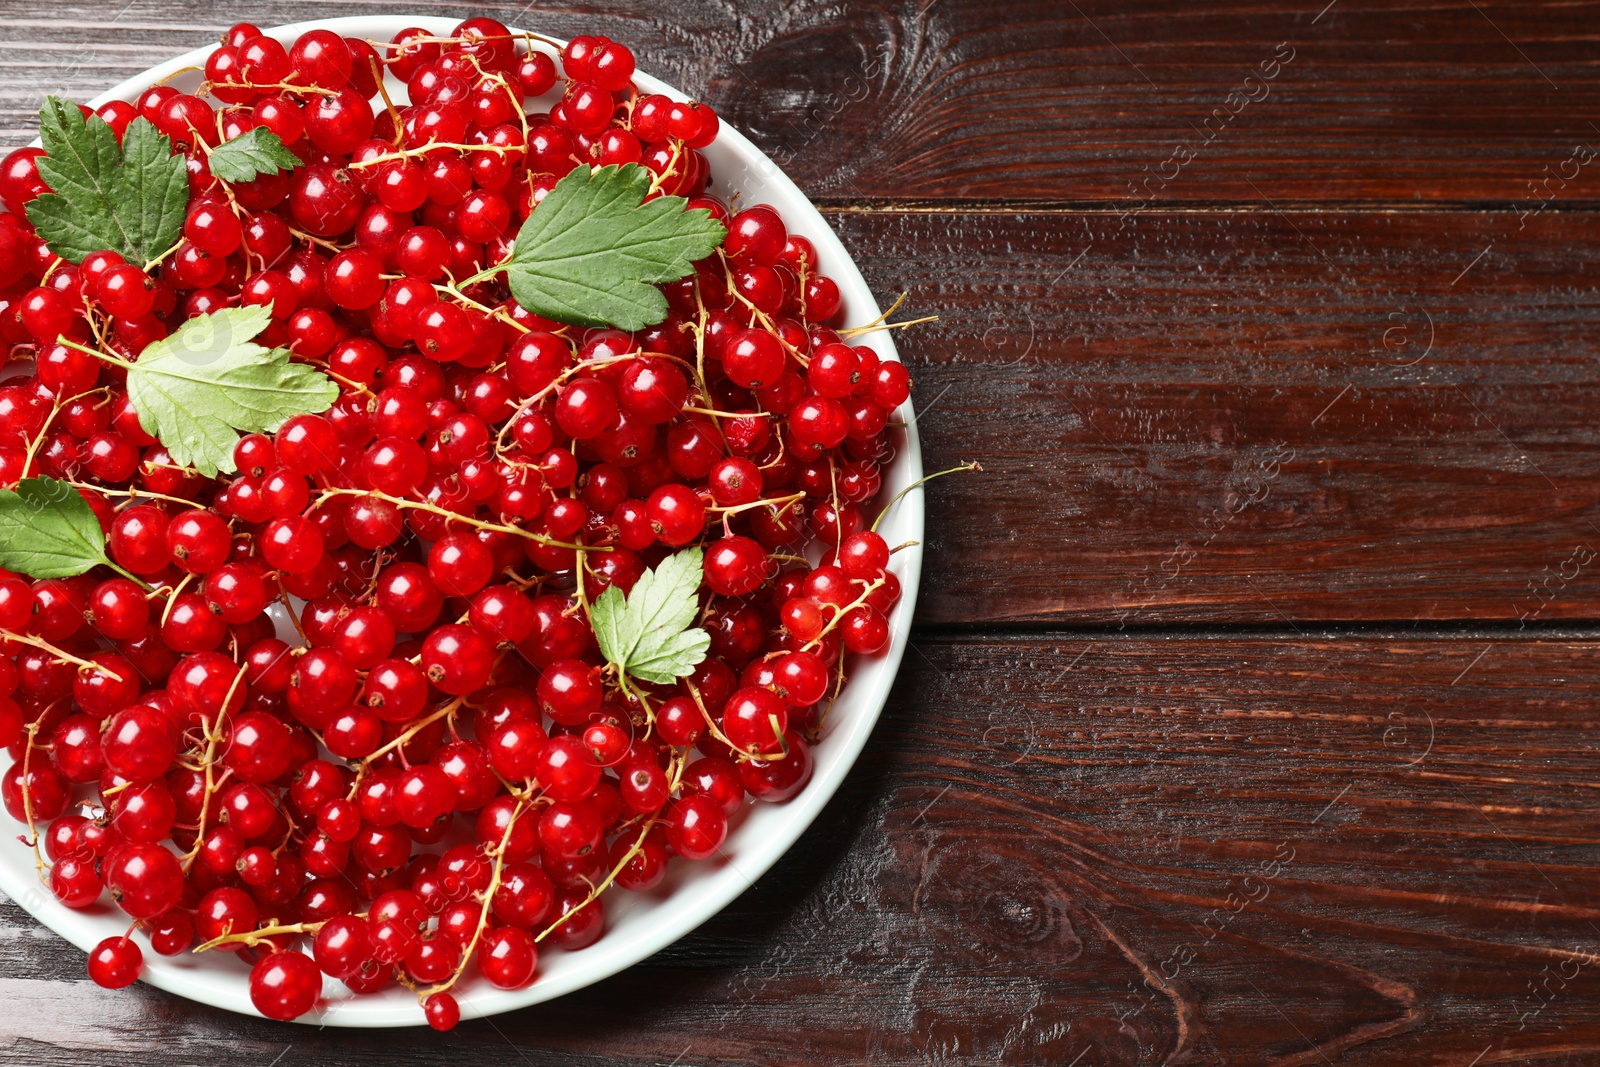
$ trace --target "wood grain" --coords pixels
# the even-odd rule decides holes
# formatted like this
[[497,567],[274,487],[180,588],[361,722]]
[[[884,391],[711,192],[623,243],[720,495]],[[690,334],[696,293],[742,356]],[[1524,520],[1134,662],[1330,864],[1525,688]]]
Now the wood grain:
[[1600,401],[1600,215],[1350,211],[1278,212],[1264,205],[1252,210],[1144,214],[850,211],[831,217],[877,293],[910,292],[904,316],[940,316],[897,337],[912,370],[929,470],[977,458],[987,473],[946,478],[929,487],[931,548],[918,617],[926,623],[1063,622],[1141,626],[1220,621],[1283,625],[1283,619],[1505,619],[1517,625],[1596,616],[1600,430],[1594,414]]
[[[922,621],[1158,625],[1175,622],[1390,619],[1503,619],[1517,622],[1596,618],[1594,568],[1582,564],[1600,533],[1590,511],[1600,493],[1594,466],[1596,214],[1551,208],[1451,213],[1422,209],[1297,210],[1295,180],[1259,174],[1241,206],[1179,211],[1131,204],[1094,211],[987,208],[901,210],[837,203],[829,213],[882,296],[909,289],[915,310],[943,318],[902,338],[907,358],[917,365],[924,434],[936,467],[976,457],[990,473],[934,487],[934,508],[962,518],[935,526]],[[136,66],[212,30],[179,30],[184,12],[141,0],[121,19],[56,20],[13,15],[16,33],[114,36],[116,50],[82,51],[72,78],[111,80],[129,71],[98,66],[104,56]],[[261,20],[295,19],[308,11],[284,3]],[[926,18],[966,12],[955,0],[941,0]],[[1360,141],[1340,138],[1338,152],[1359,156]]]
[[[454,1033],[319,1031],[227,1015],[141,986],[109,994],[84,981],[81,956],[9,903],[0,904],[0,1062],[58,1067],[119,1062],[255,1067],[305,1064],[668,1065],[1432,1065],[1600,1063],[1600,840],[1595,831],[1600,634],[1600,429],[1600,168],[1581,155],[1599,142],[1598,2],[1164,3],[1153,0],[870,0],[848,4],[500,5],[461,0],[404,4],[418,14],[494,14],[559,36],[594,29],[635,46],[643,68],[711,101],[818,199],[880,296],[909,291],[906,314],[941,316],[898,339],[918,381],[919,423],[930,469],[977,457],[987,472],[934,483],[919,627],[885,718],[846,785],[799,844],[726,912],[646,963],[548,1006],[464,1025]],[[0,9],[0,144],[25,143],[44,92],[87,97],[246,18],[261,24],[395,9],[390,2],[8,0]]]
[[[874,0],[849,4],[723,3],[701,0],[631,10],[567,4],[528,6],[418,0],[399,9],[452,16],[488,10],[558,37],[598,30],[636,47],[642,68],[712,102],[818,198],[993,198],[1085,202],[1202,203],[1257,200],[1256,185],[1285,200],[1521,202],[1582,143],[1600,144],[1600,76],[1591,42],[1600,2],[1450,1],[1377,5],[1344,2],[1175,4],[1158,0],[1097,0],[1043,5],[1021,0]],[[218,0],[8,0],[0,16],[8,47],[0,66],[0,142],[22,144],[32,137],[41,94],[64,91],[84,99],[147,67],[209,40],[239,16],[240,4]],[[272,0],[247,5],[252,20],[266,26],[328,15],[321,0]],[[1600,202],[1593,169],[1538,193],[1566,203]],[[397,11],[387,0],[349,0],[339,14]]]
[[488,1064],[1069,1064],[1206,1063],[1466,1064],[1487,1048],[1486,1062],[1593,1063],[1600,1050],[1600,838],[1594,826],[1599,638],[1570,633],[1523,641],[1501,635],[1306,637],[1290,632],[1262,637],[918,639],[883,722],[843,790],[793,852],[720,917],[643,965],[555,1004],[465,1025],[452,1036],[321,1031],[237,1018],[143,988],[105,994],[81,980],[81,957],[8,906],[0,916],[0,986],[10,1062],[88,1065],[111,1050],[142,1064],[399,1064],[443,1054]]

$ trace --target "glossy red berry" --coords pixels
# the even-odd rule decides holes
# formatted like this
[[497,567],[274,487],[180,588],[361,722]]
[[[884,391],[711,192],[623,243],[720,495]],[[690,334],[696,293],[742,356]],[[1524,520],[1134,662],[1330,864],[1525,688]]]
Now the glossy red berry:
[[460,1018],[460,1008],[455,998],[448,992],[439,992],[429,995],[424,1004],[424,1013],[430,1027],[439,1031],[448,1031],[456,1026]]
[[757,389],[774,383],[786,365],[786,353],[779,340],[765,330],[747,329],[736,334],[729,340],[723,356],[723,368],[729,379],[739,386],[750,389]]
[[424,642],[421,654],[423,669],[430,683],[443,692],[458,695],[469,693],[479,688],[487,681],[494,664],[495,652],[490,640],[469,626],[452,624],[439,627],[430,632]]
[[544,712],[559,724],[574,725],[587,721],[591,715],[599,710],[604,694],[598,671],[587,664],[573,660],[563,659],[549,663],[537,684],[537,694]]
[[321,973],[312,958],[296,951],[278,951],[266,956],[256,963],[249,976],[249,988],[252,1004],[267,1018],[286,1021],[299,1017],[312,1009],[321,993]]
[[239,780],[256,783],[266,783],[275,780],[287,771],[294,754],[289,729],[281,720],[265,712],[253,711],[236,717],[229,725],[227,744],[222,753],[223,762]]
[[227,557],[231,537],[226,523],[212,511],[194,509],[180,513],[164,528],[166,545],[173,561],[181,568],[192,573],[205,574],[219,567]]
[[100,941],[89,954],[88,967],[89,976],[97,985],[111,989],[125,988],[137,979],[142,971],[143,955],[136,943],[126,936],[113,936]]
[[162,712],[146,705],[135,705],[117,712],[108,722],[101,740],[101,747],[108,769],[132,782],[148,782],[168,770],[177,754],[180,736],[171,718]]
[[747,687],[736,692],[725,706],[722,717],[722,731],[731,743],[740,750],[753,753],[770,753],[781,749],[783,736],[788,724],[788,711],[784,700],[770,689],[758,687]]
[[321,531],[315,523],[301,516],[291,516],[272,520],[266,525],[259,539],[262,554],[269,565],[290,575],[306,574],[323,560],[325,543]]
[[662,542],[672,546],[682,546],[699,537],[706,521],[706,508],[697,493],[682,484],[670,484],[658,488],[650,497],[646,505],[651,527]]
[[151,947],[159,954],[165,956],[177,956],[189,950],[194,944],[194,928],[192,919],[184,911],[176,909],[152,921],[149,930]]
[[486,586],[494,570],[493,556],[481,541],[472,536],[454,534],[446,536],[435,542],[428,556],[429,577],[440,591],[450,596],[469,596]]
[[[235,934],[248,933],[256,928],[259,915],[257,903],[247,892],[237,888],[225,887],[212,890],[201,898],[195,910],[195,933],[204,941]],[[243,945],[233,943],[220,947],[235,952]]]
[[619,407],[630,415],[652,425],[668,422],[681,412],[687,400],[688,386],[686,377],[676,365],[664,359],[645,357],[630,362],[620,380],[617,396]]
[[49,878],[50,889],[58,901],[68,908],[79,909],[87,908],[96,902],[101,894],[103,886],[95,868],[93,857],[84,853],[73,853],[58,859],[50,869]]
[[103,868],[106,885],[112,896],[125,912],[136,919],[148,919],[167,911],[179,901],[184,883],[184,874],[175,855],[156,843],[131,843],[119,846],[107,858]]
[[712,544],[706,551],[704,559],[704,575],[707,585],[716,593],[726,596],[740,596],[753,592],[766,580],[768,563],[765,550],[754,540],[740,536],[727,536]]
[[453,808],[456,800],[456,788],[440,768],[425,764],[410,768],[402,773],[397,784],[395,803],[402,822],[411,827],[427,827]]
[[502,989],[519,989],[532,981],[537,965],[537,949],[531,936],[526,932],[513,926],[504,926],[488,932],[480,943],[477,952],[479,971],[492,985]]
[[676,853],[692,860],[705,859],[716,853],[727,835],[727,818],[719,805],[711,798],[702,794],[691,794],[672,802],[667,811],[666,830],[668,842]]
[[353,974],[372,957],[372,944],[369,925],[366,919],[351,914],[328,920],[318,931],[314,940],[313,952],[315,961],[321,970],[332,977],[343,979]]
[[285,468],[298,474],[307,475],[336,466],[339,459],[339,443],[337,434],[329,420],[320,415],[298,415],[288,420],[273,438],[276,460]]
[[95,287],[95,297],[108,314],[123,319],[139,319],[150,313],[155,301],[155,283],[136,265],[124,263],[110,268],[101,274]]
[[579,739],[567,736],[552,737],[541,750],[537,759],[536,776],[547,794],[557,800],[579,800],[589,795],[600,780],[602,768],[593,755]]
[[522,781],[532,777],[537,773],[539,757],[549,738],[542,726],[534,719],[514,718],[497,726],[489,736],[486,743],[490,763],[495,771],[511,781]]
[[593,378],[576,378],[560,392],[556,408],[556,420],[564,433],[581,440],[590,439],[609,429],[616,423],[619,412],[616,396],[604,382]]

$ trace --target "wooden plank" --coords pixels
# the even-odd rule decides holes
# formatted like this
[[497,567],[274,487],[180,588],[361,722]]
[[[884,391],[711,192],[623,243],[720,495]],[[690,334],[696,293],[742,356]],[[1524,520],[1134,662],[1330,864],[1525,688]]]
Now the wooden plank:
[[916,382],[919,422],[930,471],[979,458],[987,473],[947,478],[929,487],[929,554],[919,618],[937,624],[1043,621],[1148,626],[1197,621],[1283,625],[1283,619],[1499,619],[1522,623],[1597,616],[1600,407],[1600,215],[1406,212],[1278,212],[1262,210],[1144,214],[1125,227],[1115,213],[841,212],[832,218],[879,295],[910,291],[903,316],[941,315],[898,336]]
[[[1130,638],[1103,632],[1078,638],[918,639],[883,722],[842,792],[790,855],[725,913],[644,965],[551,1005],[464,1026],[445,1042],[483,1064],[1031,1064],[1171,1062],[1372,1065],[1507,1062],[1590,1063],[1600,1054],[1600,840],[1592,816],[1600,770],[1593,709],[1600,696],[1600,639],[1591,633],[1517,639],[1495,634]],[[396,1042],[430,1045],[433,1038],[277,1026],[204,1009],[144,988],[108,994],[79,981],[81,958],[8,906],[0,912],[0,984],[11,1053],[32,1064],[89,1064],[114,1054],[143,1064],[421,1063]]]
[[[732,6],[701,1],[628,12],[560,4],[499,10],[549,34],[603,31],[637,49],[641,67],[709,100],[778,159],[812,196],[832,198],[997,198],[1160,204],[1258,200],[1258,189],[1280,200],[1534,201],[1528,185],[1552,179],[1537,195],[1567,203],[1600,201],[1594,170],[1567,163],[1578,144],[1600,145],[1600,74],[1591,43],[1600,3],[1447,0],[1376,7],[1318,0],[1292,5],[1106,0],[1040,5],[1021,0],[882,0],[846,5],[794,5],[767,0]],[[131,74],[208,40],[238,16],[238,7],[216,0],[146,0],[125,4],[9,0],[0,16],[9,43],[0,67],[0,141],[20,144],[32,137],[40,95],[63,90],[84,99]],[[249,8],[263,26],[325,16],[321,0],[273,0]],[[407,4],[417,14],[466,15],[484,7],[470,0]],[[382,0],[352,0],[339,13],[391,12]]]
[[[1587,509],[1600,491],[1593,478],[1593,217],[1583,212],[1453,214],[1384,210],[1313,216],[1292,209],[1293,186],[1266,181],[1249,210],[1066,212],[836,210],[834,216],[881,293],[910,287],[920,307],[946,319],[905,339],[908,358],[919,365],[925,430],[934,462],[972,457],[989,461],[989,476],[933,489],[934,507],[963,521],[936,525],[925,622],[1041,621],[1157,625],[1171,621],[1390,618],[1594,618]],[[86,33],[106,47],[74,48],[77,59],[145,64],[160,50],[206,38],[205,5],[182,9],[154,0],[119,14],[8,8],[29,100],[55,75],[111,80],[121,73],[72,65],[66,39]],[[273,21],[310,13],[293,3],[271,8]],[[1436,345],[1417,365],[1404,367],[1432,333]],[[37,69],[35,55],[67,66]]]

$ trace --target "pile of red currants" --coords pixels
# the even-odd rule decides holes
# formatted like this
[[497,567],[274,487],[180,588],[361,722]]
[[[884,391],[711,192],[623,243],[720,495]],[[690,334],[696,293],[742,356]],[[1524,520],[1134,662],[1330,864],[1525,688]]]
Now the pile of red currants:
[[[260,1012],[284,1020],[313,1010],[329,977],[362,994],[400,982],[417,993],[432,1026],[453,1027],[468,974],[509,990],[534,981],[540,947],[581,950],[604,934],[606,890],[651,891],[674,857],[713,857],[745,803],[787,801],[808,784],[821,719],[846,682],[848,657],[882,652],[899,592],[888,543],[867,525],[910,387],[906,370],[839,332],[840,290],[816,269],[816,249],[765,205],[734,211],[708,190],[713,109],[636,91],[630,50],[603,37],[577,37],[562,48],[477,17],[442,38],[412,28],[381,44],[312,29],[287,47],[250,24],[230,28],[192,95],[164,85],[96,112],[119,137],[142,115],[184,156],[190,196],[180,242],[152,263],[105,251],[64,261],[36,233],[26,209],[46,188],[32,148],[11,152],[0,174],[0,350],[28,368],[0,384],[0,486],[39,476],[71,484],[99,518],[108,564],[62,579],[0,571],[0,742],[13,758],[0,789],[60,903],[85,909],[109,894],[133,925],[92,952],[88,972],[101,986],[127,986],[144,965],[136,931],[162,956],[204,949],[237,954]],[[509,258],[518,227],[573,168],[635,163],[649,171],[652,196],[679,196],[726,224],[725,243],[665,291],[667,318],[637,332],[561,324],[519,307],[495,267]],[[340,389],[333,406],[237,439],[231,473],[212,478],[176,462],[128,398],[126,363],[194,317],[254,304],[271,310],[259,343],[322,370]],[[696,625],[710,635],[706,656],[670,684],[640,680],[603,656],[590,617],[598,598],[695,546],[704,552]],[[236,183],[212,175],[208,156],[264,126],[301,162]],[[379,90],[384,72],[407,85],[408,105]]]

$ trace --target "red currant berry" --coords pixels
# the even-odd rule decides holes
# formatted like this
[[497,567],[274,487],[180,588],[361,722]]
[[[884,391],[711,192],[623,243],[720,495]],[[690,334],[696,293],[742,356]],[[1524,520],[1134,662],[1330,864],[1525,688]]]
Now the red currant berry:
[[470,596],[485,586],[493,574],[494,562],[489,550],[475,536],[451,534],[435,542],[429,553],[428,566],[430,578],[439,590],[449,596]]
[[352,915],[342,915],[329,920],[318,930],[313,947],[314,958],[319,968],[330,976],[342,979],[353,974],[372,957],[372,943],[369,924],[366,919]]
[[494,666],[495,654],[493,643],[468,625],[448,624],[432,630],[424,641],[421,653],[422,667],[430,682],[441,691],[453,695],[463,695],[484,686]]
[[537,965],[537,949],[532,937],[526,932],[513,926],[504,926],[487,932],[478,945],[477,956],[480,973],[493,985],[502,989],[519,989],[532,981]]
[[549,796],[557,800],[578,800],[589,795],[600,781],[602,769],[589,750],[578,738],[564,736],[551,738],[538,755],[536,776]]
[[[460,1021],[460,1008],[455,998],[449,992],[439,992],[429,995],[424,1003],[425,1017],[430,1027],[438,1031],[447,1031],[453,1029]],[[441,939],[440,945],[450,943]]]
[[160,845],[151,843],[129,843],[117,847],[107,858],[104,865],[105,882],[113,897],[126,913],[136,919],[148,919],[167,911],[179,902],[184,883],[184,873],[175,856]]
[[680,484],[670,484],[658,488],[650,497],[646,505],[650,523],[657,537],[665,544],[676,547],[684,545],[698,538],[705,525],[706,507],[695,492]]
[[265,1017],[283,1021],[294,1019],[312,1009],[321,993],[321,973],[314,961],[303,953],[292,951],[281,951],[270,954],[256,963],[249,976],[249,990],[252,1003]]
[[136,943],[126,936],[113,936],[100,941],[89,955],[88,966],[89,977],[98,985],[110,989],[124,988],[137,979],[142,970],[143,956]]
[[166,545],[172,559],[181,568],[191,573],[204,574],[216,569],[227,559],[231,538],[227,524],[213,512],[205,510],[190,510],[178,514],[164,529]]
[[705,553],[704,574],[706,584],[717,594],[725,596],[744,596],[758,589],[767,579],[768,563],[765,551],[756,541],[740,536],[726,536],[709,546]]

